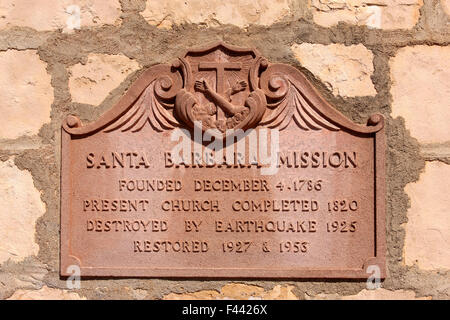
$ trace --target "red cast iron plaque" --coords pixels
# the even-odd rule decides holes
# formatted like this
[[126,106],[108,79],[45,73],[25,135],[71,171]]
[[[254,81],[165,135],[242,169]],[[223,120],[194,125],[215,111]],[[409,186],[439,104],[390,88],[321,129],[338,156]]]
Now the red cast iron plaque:
[[145,71],[116,105],[93,123],[83,125],[77,117],[69,114],[62,126],[61,205],[61,276],[72,275],[73,265],[80,267],[82,276],[98,276],[258,278],[367,278],[369,265],[378,267],[380,277],[385,278],[385,146],[384,117],[378,114],[371,116],[366,127],[353,123],[327,103],[298,70],[288,65],[270,63],[255,50],[238,48],[220,42],[205,48],[190,51],[170,65],[156,65]]

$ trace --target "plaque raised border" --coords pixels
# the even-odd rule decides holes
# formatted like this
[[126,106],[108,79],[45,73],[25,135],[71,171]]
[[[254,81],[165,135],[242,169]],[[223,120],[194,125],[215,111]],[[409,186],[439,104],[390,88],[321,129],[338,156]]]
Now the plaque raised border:
[[[85,125],[74,115],[69,115],[63,122],[61,132],[61,257],[60,276],[70,276],[69,266],[74,265],[79,266],[83,277],[154,277],[239,278],[301,278],[318,279],[339,278],[368,279],[367,267],[377,265],[380,271],[378,276],[382,279],[386,277],[385,254],[385,136],[384,117],[380,114],[373,115],[368,119],[367,126],[356,124],[349,120],[324,100],[303,74],[295,68],[284,64],[272,64],[254,49],[245,49],[218,42],[201,48],[188,50],[183,56],[170,65],[166,64],[155,65],[144,71],[115,106],[105,113],[95,122]],[[373,140],[374,179],[373,183],[374,197],[373,213],[374,225],[373,235],[374,239],[373,256],[368,256],[364,264],[359,268],[278,268],[274,265],[263,268],[242,267],[232,268],[211,268],[200,265],[194,268],[155,268],[150,265],[146,267],[116,267],[105,262],[103,266],[86,266],[71,250],[71,241],[83,241],[83,239],[71,239],[72,218],[71,205],[72,198],[76,191],[72,186],[73,178],[79,173],[72,168],[72,160],[69,151],[73,140],[84,139],[102,130],[106,132],[117,130],[126,126],[128,130],[137,130],[147,123],[151,123],[155,131],[170,130],[178,126],[193,129],[197,127],[198,114],[192,111],[195,104],[201,104],[193,93],[195,89],[204,92],[209,91],[213,102],[222,109],[239,115],[226,122],[205,123],[200,129],[204,131],[212,127],[224,132],[224,128],[238,128],[247,129],[259,126],[284,128],[293,120],[303,130],[314,130],[324,128],[331,130],[340,130],[362,135]],[[228,96],[228,102],[221,98],[227,94],[224,85],[224,71],[242,68],[240,62],[220,65],[207,55],[221,50],[231,56],[249,55],[252,59],[245,85],[235,92],[243,90],[247,93],[234,101]],[[197,70],[214,70],[216,74],[216,89],[212,89],[207,82],[195,81],[193,74],[193,68],[187,57],[204,57],[204,61],[196,66]],[[145,108],[139,107],[140,100],[147,95],[154,99],[154,103]],[[236,111],[230,110],[237,107],[229,101],[247,106]],[[90,251],[96,248],[85,248]],[[236,93],[232,91],[228,95]]]

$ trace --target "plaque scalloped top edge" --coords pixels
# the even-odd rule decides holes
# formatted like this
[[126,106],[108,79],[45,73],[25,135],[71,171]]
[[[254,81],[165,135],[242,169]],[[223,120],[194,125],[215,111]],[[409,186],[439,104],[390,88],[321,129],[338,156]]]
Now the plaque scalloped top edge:
[[[318,130],[325,129],[336,131],[343,129],[351,132],[367,134],[379,132],[384,126],[384,117],[380,114],[374,114],[368,119],[367,126],[357,124],[348,119],[327,102],[300,71],[290,65],[270,63],[254,49],[240,48],[217,42],[204,47],[187,50],[183,57],[176,60],[171,64],[158,64],[147,69],[130,87],[115,106],[91,123],[83,125],[77,116],[70,115],[64,120],[62,125],[65,131],[74,136],[89,135],[101,130],[108,132],[116,130],[136,132],[149,123],[156,131],[170,130],[176,127],[185,127],[192,128],[200,123],[203,130],[214,129],[224,132],[229,129],[246,129],[261,126],[283,130],[293,121],[303,130]],[[216,77],[205,79],[206,71]]]

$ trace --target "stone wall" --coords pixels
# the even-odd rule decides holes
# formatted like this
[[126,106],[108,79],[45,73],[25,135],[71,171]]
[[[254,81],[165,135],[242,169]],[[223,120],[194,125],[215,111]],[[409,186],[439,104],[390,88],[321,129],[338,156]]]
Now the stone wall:
[[[0,127],[0,299],[222,299],[227,298],[262,299],[450,299],[450,290],[450,121],[450,0],[231,0],[227,1],[175,0],[168,1],[150,0],[2,0],[0,7],[0,109],[3,121]],[[59,203],[60,126],[65,116],[73,112],[86,122],[92,121],[114,104],[143,70],[155,64],[170,62],[186,49],[217,40],[244,47],[255,47],[271,61],[294,65],[303,72],[327,100],[353,121],[363,123],[371,113],[382,112],[387,118],[388,149],[387,153],[387,242],[388,276],[379,290],[367,290],[365,282],[327,281],[212,281],[148,279],[83,280],[80,289],[70,290],[59,276]]]

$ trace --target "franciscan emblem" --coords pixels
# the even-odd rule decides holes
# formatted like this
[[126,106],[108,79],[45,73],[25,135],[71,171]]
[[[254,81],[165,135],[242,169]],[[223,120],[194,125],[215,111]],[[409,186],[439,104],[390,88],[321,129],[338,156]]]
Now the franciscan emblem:
[[261,61],[255,51],[234,50],[222,44],[202,53],[194,51],[189,52],[178,62],[188,80],[185,87],[177,95],[175,101],[175,111],[177,116],[190,127],[196,126],[196,122],[201,123],[203,131],[210,129],[216,129],[223,133],[230,129],[244,129],[256,126],[262,118],[267,106],[266,97],[263,91],[257,87],[256,80],[249,76],[258,66]]

